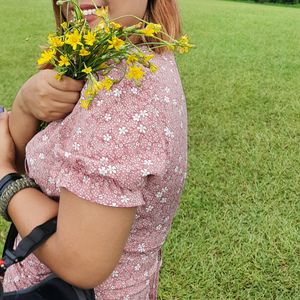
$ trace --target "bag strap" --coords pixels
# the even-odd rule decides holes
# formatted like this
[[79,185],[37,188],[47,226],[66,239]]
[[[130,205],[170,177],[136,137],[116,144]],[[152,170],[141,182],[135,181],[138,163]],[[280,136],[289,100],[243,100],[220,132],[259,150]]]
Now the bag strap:
[[22,261],[33,252],[52,235],[55,233],[57,225],[57,216],[36,227],[31,231],[31,233],[22,239],[15,250],[13,248],[14,241],[18,233],[16,228],[14,224],[11,225],[4,248],[4,254],[2,260],[0,260],[0,274],[1,276],[5,273],[6,269],[12,265]]
[[11,223],[6,239],[3,250],[2,255],[3,258],[6,250],[9,249],[13,249],[15,240],[18,234],[18,232],[14,224],[15,223]]

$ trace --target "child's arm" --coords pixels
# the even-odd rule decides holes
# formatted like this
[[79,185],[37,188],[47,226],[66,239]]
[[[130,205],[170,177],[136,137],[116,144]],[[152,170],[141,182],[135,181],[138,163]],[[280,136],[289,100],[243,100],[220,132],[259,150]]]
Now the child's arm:
[[52,70],[44,70],[39,72],[29,79],[21,88],[13,104],[11,116],[9,120],[9,128],[16,147],[16,165],[19,172],[24,173],[24,168],[25,148],[27,144],[37,132],[41,121],[49,122],[63,118],[72,111],[79,98],[81,90],[83,86],[83,82],[74,80],[65,76],[60,82],[55,78],[56,72]]

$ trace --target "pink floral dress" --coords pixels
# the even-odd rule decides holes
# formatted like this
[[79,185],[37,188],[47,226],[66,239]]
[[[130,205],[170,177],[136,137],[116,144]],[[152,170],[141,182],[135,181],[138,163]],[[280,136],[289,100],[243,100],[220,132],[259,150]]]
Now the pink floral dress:
[[[92,202],[115,207],[138,207],[130,235],[118,265],[107,280],[95,288],[96,299],[143,299],[156,299],[157,295],[158,276],[161,263],[160,253],[178,206],[186,175],[187,165],[187,119],[185,98],[177,68],[173,55],[168,53],[155,56],[154,62],[159,68],[156,74],[147,73],[140,87],[125,79],[108,92],[103,91],[98,94],[88,111],[77,104],[72,113],[62,120],[53,122],[44,130],[38,133],[28,144],[26,150],[26,158],[27,174],[39,184],[45,194],[54,199],[59,200],[60,187],[64,187],[80,197]],[[4,282],[4,291],[10,291],[24,288],[39,282],[49,274],[50,270],[37,259],[34,255],[30,255],[26,260],[12,267],[7,271]],[[112,76],[118,76],[117,71]]]

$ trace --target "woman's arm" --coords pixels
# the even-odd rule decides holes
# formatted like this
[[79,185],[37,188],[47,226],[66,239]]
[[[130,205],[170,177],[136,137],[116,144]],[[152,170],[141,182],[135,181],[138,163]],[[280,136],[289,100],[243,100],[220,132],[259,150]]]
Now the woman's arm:
[[105,281],[115,268],[119,261],[126,243],[134,219],[136,208],[118,208],[105,206],[89,202],[62,188],[59,205],[37,190],[29,188],[17,193],[11,201],[8,210],[9,214],[21,235],[25,236],[36,226],[44,222],[57,214],[58,208],[58,215],[57,232],[52,236],[35,253],[39,260],[49,267],[52,271],[65,281],[82,288],[93,288]]
[[[83,288],[92,288],[105,281],[115,268],[119,261],[126,243],[134,219],[136,208],[118,208],[92,203],[77,196],[65,188],[61,189],[59,205],[41,192],[32,188],[27,188],[16,193],[9,203],[8,213],[22,236],[27,235],[35,227],[58,214],[57,231],[35,253],[37,257],[55,273],[64,280],[70,283]],[[9,114],[3,112],[0,116],[0,179],[9,173],[15,172],[14,163],[15,154],[13,141],[10,134],[8,126]]]
[[63,79],[59,81],[55,79],[56,72],[52,70],[43,70],[31,77],[21,88],[17,95],[12,108],[12,112],[9,123],[10,132],[16,147],[16,165],[19,172],[24,173],[24,168],[25,148],[30,139],[37,133],[39,127],[40,121],[44,121],[49,122],[63,118],[72,111],[79,98],[83,83],[82,81],[77,81],[68,77],[63,77]]

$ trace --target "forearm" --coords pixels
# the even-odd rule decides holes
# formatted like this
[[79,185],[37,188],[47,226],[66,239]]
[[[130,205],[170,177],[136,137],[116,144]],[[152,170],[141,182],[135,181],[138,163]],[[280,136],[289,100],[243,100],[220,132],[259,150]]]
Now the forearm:
[[40,121],[36,119],[31,115],[29,113],[25,113],[24,109],[22,106],[22,91],[19,92],[13,104],[11,115],[9,119],[9,126],[10,132],[15,144],[16,152],[16,167],[20,173],[24,173],[25,148],[27,144],[31,139],[37,132],[39,127]]
[[[8,213],[13,222],[16,226],[20,235],[24,237],[30,233],[35,227],[58,215],[58,203],[51,199],[41,192],[32,188],[27,188],[15,194],[10,203],[8,209]],[[59,247],[59,243],[57,243],[57,233],[55,233],[43,244],[37,249],[34,253],[40,261],[46,265],[55,273],[60,276],[64,276],[63,269],[67,269],[64,258]]]
[[[37,258],[59,277],[69,283],[84,288],[92,288],[96,286],[95,281],[95,276],[88,276],[89,269],[83,264],[88,261],[88,257],[78,257],[75,250],[76,246],[68,241],[68,239],[63,238],[59,228],[59,224],[58,222],[57,231],[53,235],[34,252]],[[58,215],[58,203],[51,199],[41,192],[32,188],[28,188],[18,192],[12,199],[8,207],[8,213],[13,222],[16,226],[21,236],[23,237],[27,235],[37,226]],[[107,278],[105,277],[103,281]]]

